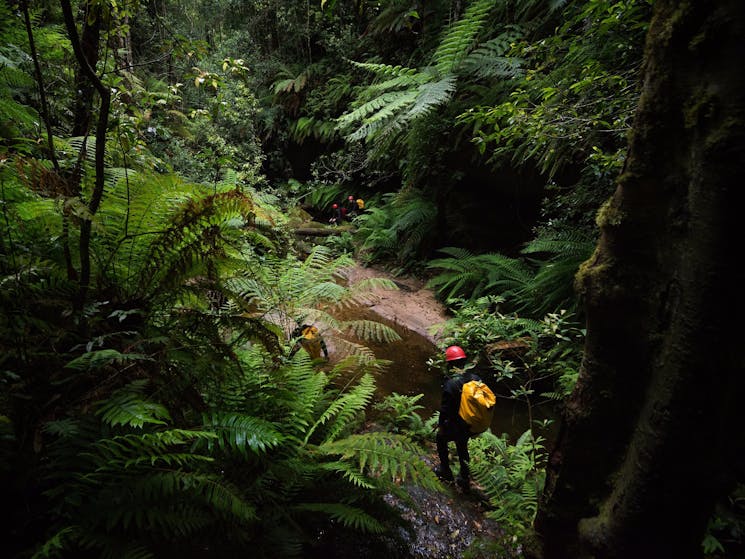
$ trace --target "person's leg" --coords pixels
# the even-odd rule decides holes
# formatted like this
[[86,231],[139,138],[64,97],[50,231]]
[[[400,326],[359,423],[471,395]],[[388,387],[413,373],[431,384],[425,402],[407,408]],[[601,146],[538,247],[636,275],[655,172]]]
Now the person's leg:
[[470,471],[469,467],[470,461],[470,457],[468,449],[468,443],[469,437],[467,434],[462,436],[458,436],[455,440],[456,449],[458,454],[460,470],[456,481],[461,488],[467,491],[470,485]]
[[448,445],[448,438],[442,428],[437,431],[436,440],[437,450],[440,462],[440,466],[435,471],[439,478],[443,480],[452,481],[453,479],[453,475],[449,464]]

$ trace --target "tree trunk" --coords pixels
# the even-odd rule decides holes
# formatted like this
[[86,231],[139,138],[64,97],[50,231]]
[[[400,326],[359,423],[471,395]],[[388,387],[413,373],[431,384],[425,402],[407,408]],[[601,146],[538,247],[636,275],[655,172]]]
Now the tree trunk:
[[730,491],[738,475],[742,479],[745,444],[740,398],[745,394],[744,330],[738,323],[743,316],[745,275],[742,271],[739,216],[742,207],[745,154],[745,4],[740,0],[657,0],[646,46],[643,89],[630,142],[629,154],[615,193],[597,216],[602,235],[595,253],[579,271],[576,282],[586,301],[588,335],[579,382],[567,405],[560,439],[552,454],[544,499],[536,522],[546,558],[685,558],[701,556],[701,541],[716,500]]
[[[111,92],[101,81],[95,71],[95,67],[90,64],[90,53],[86,52],[86,46],[79,37],[70,1],[66,0],[59,0],[68,35],[79,67],[79,71],[94,88],[99,95],[100,105],[96,129],[95,146],[95,183],[87,206],[91,216],[95,216],[103,197],[106,141],[110,108]],[[79,293],[74,304],[77,309],[82,309],[85,303],[90,282],[91,266],[90,244],[92,232],[92,222],[89,218],[81,220],[79,245],[80,261]]]
[[[95,86],[89,79],[83,68],[78,67],[75,76],[75,88],[77,93],[73,110],[73,127],[70,135],[74,137],[87,135],[91,127],[93,101],[96,90]],[[82,28],[79,42],[85,59],[88,65],[95,70],[98,61],[102,16],[100,4],[88,1],[85,5]]]

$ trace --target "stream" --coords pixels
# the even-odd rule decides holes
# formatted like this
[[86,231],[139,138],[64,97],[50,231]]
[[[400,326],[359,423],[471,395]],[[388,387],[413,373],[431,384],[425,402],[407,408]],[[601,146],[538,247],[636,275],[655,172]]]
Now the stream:
[[[400,341],[384,343],[372,342],[362,342],[375,353],[376,357],[391,361],[390,365],[376,377],[376,402],[381,401],[387,396],[394,393],[410,396],[422,395],[418,403],[422,408],[417,412],[425,421],[439,410],[441,394],[441,384],[444,378],[441,370],[428,368],[427,360],[435,356],[439,350],[433,342],[424,336],[409,329],[400,322],[390,320],[381,316],[371,309],[363,309],[354,310],[354,318],[377,321],[394,329],[402,337]],[[513,399],[497,391],[497,399],[491,431],[496,434],[508,434],[512,443],[529,427],[530,418],[527,403]],[[555,419],[555,414],[545,406],[538,406],[531,409],[534,420]],[[554,434],[550,428],[544,436]]]
[[[471,545],[477,542],[493,542],[502,535],[499,525],[485,516],[490,507],[487,498],[476,485],[470,493],[464,494],[453,486],[446,485],[443,492],[430,492],[414,486],[405,487],[411,501],[405,502],[391,495],[386,498],[388,505],[398,510],[406,525],[383,537],[359,537],[352,541],[339,540],[332,532],[320,536],[309,557],[322,559],[354,557],[361,559],[381,557],[388,559],[455,559],[463,557],[467,549],[470,557],[511,558],[521,554],[495,555],[494,549],[475,550]],[[444,311],[431,293],[419,283],[408,283],[401,292],[384,295],[378,304],[346,310],[337,318],[374,320],[393,328],[401,337],[400,341],[385,343],[363,342],[378,358],[390,361],[390,365],[376,376],[376,403],[393,393],[411,396],[422,395],[418,403],[423,408],[417,411],[424,421],[439,410],[443,372],[428,367],[427,363],[439,350],[429,327],[446,320]],[[512,443],[529,427],[530,422],[527,404],[497,394],[498,398],[491,430],[498,434],[506,433]],[[437,463],[433,433],[422,459],[433,468]],[[551,410],[535,406],[531,411],[534,419],[554,418]],[[333,341],[329,340],[331,363],[335,361]],[[387,275],[378,271],[372,271],[377,278]],[[554,434],[542,432],[543,437],[551,438]],[[375,421],[370,405],[368,417]],[[351,341],[362,342],[348,337]]]

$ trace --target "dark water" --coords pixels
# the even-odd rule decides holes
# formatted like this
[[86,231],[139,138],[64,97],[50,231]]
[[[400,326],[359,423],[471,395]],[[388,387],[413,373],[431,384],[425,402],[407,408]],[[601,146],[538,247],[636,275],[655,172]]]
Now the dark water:
[[[354,310],[354,318],[372,320],[382,323],[394,329],[401,337],[401,341],[385,343],[362,342],[373,351],[378,358],[392,361],[391,365],[376,377],[377,390],[375,400],[379,401],[393,393],[411,396],[423,394],[418,404],[424,407],[417,412],[425,420],[439,409],[441,384],[445,375],[438,369],[430,369],[427,365],[427,360],[437,355],[438,348],[423,336],[385,319],[368,309]],[[507,433],[513,442],[529,427],[530,415],[527,404],[497,393],[497,404],[491,429],[496,434]],[[534,420],[554,419],[556,415],[548,405],[534,406],[531,412]],[[538,432],[545,437],[552,437],[558,425],[555,421],[547,430]]]

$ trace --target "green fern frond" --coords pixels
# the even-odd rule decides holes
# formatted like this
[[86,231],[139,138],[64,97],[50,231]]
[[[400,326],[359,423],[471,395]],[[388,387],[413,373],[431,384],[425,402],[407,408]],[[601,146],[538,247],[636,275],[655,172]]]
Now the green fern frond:
[[390,103],[397,102],[403,97],[410,94],[410,90],[404,90],[385,93],[371,100],[364,103],[350,112],[343,115],[336,120],[338,129],[342,131],[359,121],[363,121],[371,115],[384,108]]
[[402,110],[407,108],[415,102],[417,94],[415,89],[386,93],[362,106],[348,115],[339,118],[345,121],[340,123],[340,129],[345,128],[352,123],[358,120],[362,120],[362,125],[347,136],[351,141],[365,139],[374,135],[377,131],[382,130],[386,123]]
[[11,99],[0,97],[0,113],[6,121],[17,125],[21,125],[29,128],[39,121],[39,115],[30,107],[17,102]]
[[77,370],[91,370],[103,367],[114,363],[119,364],[132,361],[141,361],[152,360],[149,356],[137,353],[122,353],[114,349],[102,349],[87,352],[80,356],[68,362],[65,366],[65,368]]
[[214,433],[201,431],[191,431],[180,429],[170,429],[161,432],[123,435],[97,441],[90,452],[85,454],[99,462],[99,470],[116,470],[133,464],[144,463],[154,464],[161,461],[167,464],[177,464],[182,465],[192,462],[213,461],[211,457],[190,453],[171,453],[171,447],[185,445],[217,438]]
[[218,435],[218,439],[211,439],[206,442],[210,450],[216,447],[223,450],[228,449],[239,452],[244,457],[248,455],[248,451],[258,454],[264,454],[269,450],[278,446],[285,439],[272,422],[261,418],[235,413],[214,411],[203,416],[204,430],[213,431]]
[[[95,137],[89,136],[82,136],[78,137],[71,137],[66,139],[72,149],[77,152],[76,157],[83,153],[87,162],[91,164],[95,163],[96,140]],[[107,158],[109,155],[108,150],[107,152]]]
[[434,108],[448,102],[451,98],[456,88],[456,77],[453,75],[447,75],[439,80],[420,85],[417,91],[417,95],[414,103],[406,115],[405,121],[412,120],[424,116]]
[[42,428],[43,432],[58,438],[66,438],[78,435],[80,431],[78,421],[71,418],[62,419],[46,422]]
[[33,77],[21,68],[19,68],[17,63],[0,52],[0,87],[7,87],[8,91],[16,91],[25,88],[32,88],[35,83]]
[[219,521],[221,516],[226,521],[249,525],[257,519],[256,508],[244,499],[236,489],[216,475],[175,470],[171,471],[153,471],[142,473],[132,478],[122,479],[128,490],[122,500],[114,506],[106,506],[106,524],[111,527],[119,525],[125,528],[131,525],[143,530],[157,527],[160,533],[184,537]]
[[526,245],[521,252],[524,254],[547,253],[562,256],[579,256],[586,259],[593,251],[597,241],[580,232],[571,232],[567,231],[553,234],[549,236],[539,236]]
[[325,462],[319,465],[321,469],[339,474],[348,482],[357,488],[371,490],[377,488],[374,480],[365,475],[358,470],[355,465],[345,462],[337,461]]
[[282,423],[295,431],[305,433],[308,426],[315,422],[316,415],[315,411],[325,394],[326,388],[329,382],[328,377],[321,371],[315,371],[310,363],[310,359],[301,352],[292,364],[285,370],[288,378],[292,383],[292,399]]
[[348,361],[356,366],[359,365],[360,359],[363,363],[368,364],[376,362],[376,358],[374,352],[364,344],[350,341],[343,338],[335,338],[335,344],[337,347],[337,353],[344,356],[344,362]]
[[416,76],[419,72],[417,69],[409,68],[398,65],[394,66],[386,64],[376,63],[362,63],[364,62],[349,61],[355,66],[375,73],[379,75],[389,75],[397,78],[400,77],[404,78],[408,77],[410,78]]
[[394,483],[403,482],[409,479],[423,488],[436,489],[441,485],[432,471],[420,458],[421,449],[405,436],[386,433],[369,433],[362,435],[352,435],[342,440],[326,443],[320,446],[320,450],[330,455],[335,455],[357,464],[360,471],[373,475],[385,477]]
[[512,79],[522,75],[522,59],[508,55],[513,43],[521,39],[525,32],[521,27],[511,26],[505,32],[481,45],[468,55],[464,60],[462,66],[464,71],[480,78],[505,78]]
[[308,443],[315,431],[323,427],[323,442],[330,442],[336,439],[340,432],[348,428],[354,418],[360,415],[371,400],[375,390],[375,383],[373,377],[368,374],[364,374],[356,386],[349,391],[336,397],[310,428],[305,436],[304,443]]
[[328,516],[333,520],[340,523],[347,528],[352,528],[361,532],[379,534],[384,532],[385,528],[380,522],[359,508],[337,503],[305,503],[293,506],[292,509],[298,511],[305,511],[324,514]]
[[147,384],[147,380],[138,380],[113,393],[107,400],[102,403],[96,413],[100,416],[103,422],[113,427],[120,425],[141,428],[146,424],[165,425],[171,419],[168,411],[163,405],[143,399],[143,391]]
[[430,261],[428,267],[442,271],[428,282],[429,286],[446,298],[465,297],[472,299],[493,291],[497,291],[504,294],[523,288],[533,277],[531,269],[520,260],[507,257],[494,253],[475,255],[466,250],[455,247],[447,247],[439,251],[450,255],[450,258],[441,258]]
[[76,526],[66,526],[58,531],[45,542],[40,547],[32,556],[31,559],[49,559],[57,557],[68,548],[71,542],[75,540],[79,530]]
[[49,199],[41,199],[15,204],[13,207],[18,218],[24,221],[30,221],[41,220],[51,226],[54,222],[58,222],[57,228],[59,228],[61,223],[60,214],[56,201]]
[[458,64],[463,60],[475,43],[476,38],[490,12],[497,2],[493,0],[477,0],[469,5],[461,19],[455,22],[447,32],[433,56],[433,63],[439,75],[443,76],[453,73]]
[[387,343],[401,340],[400,335],[392,328],[379,322],[368,320],[354,320],[352,321],[346,321],[340,324],[340,328],[361,340],[372,341],[383,343]]
[[361,95],[364,96],[370,96],[373,94],[381,94],[387,91],[401,89],[410,89],[418,86],[430,78],[423,74],[414,71],[414,73],[395,77],[381,82],[374,83],[368,86]]

